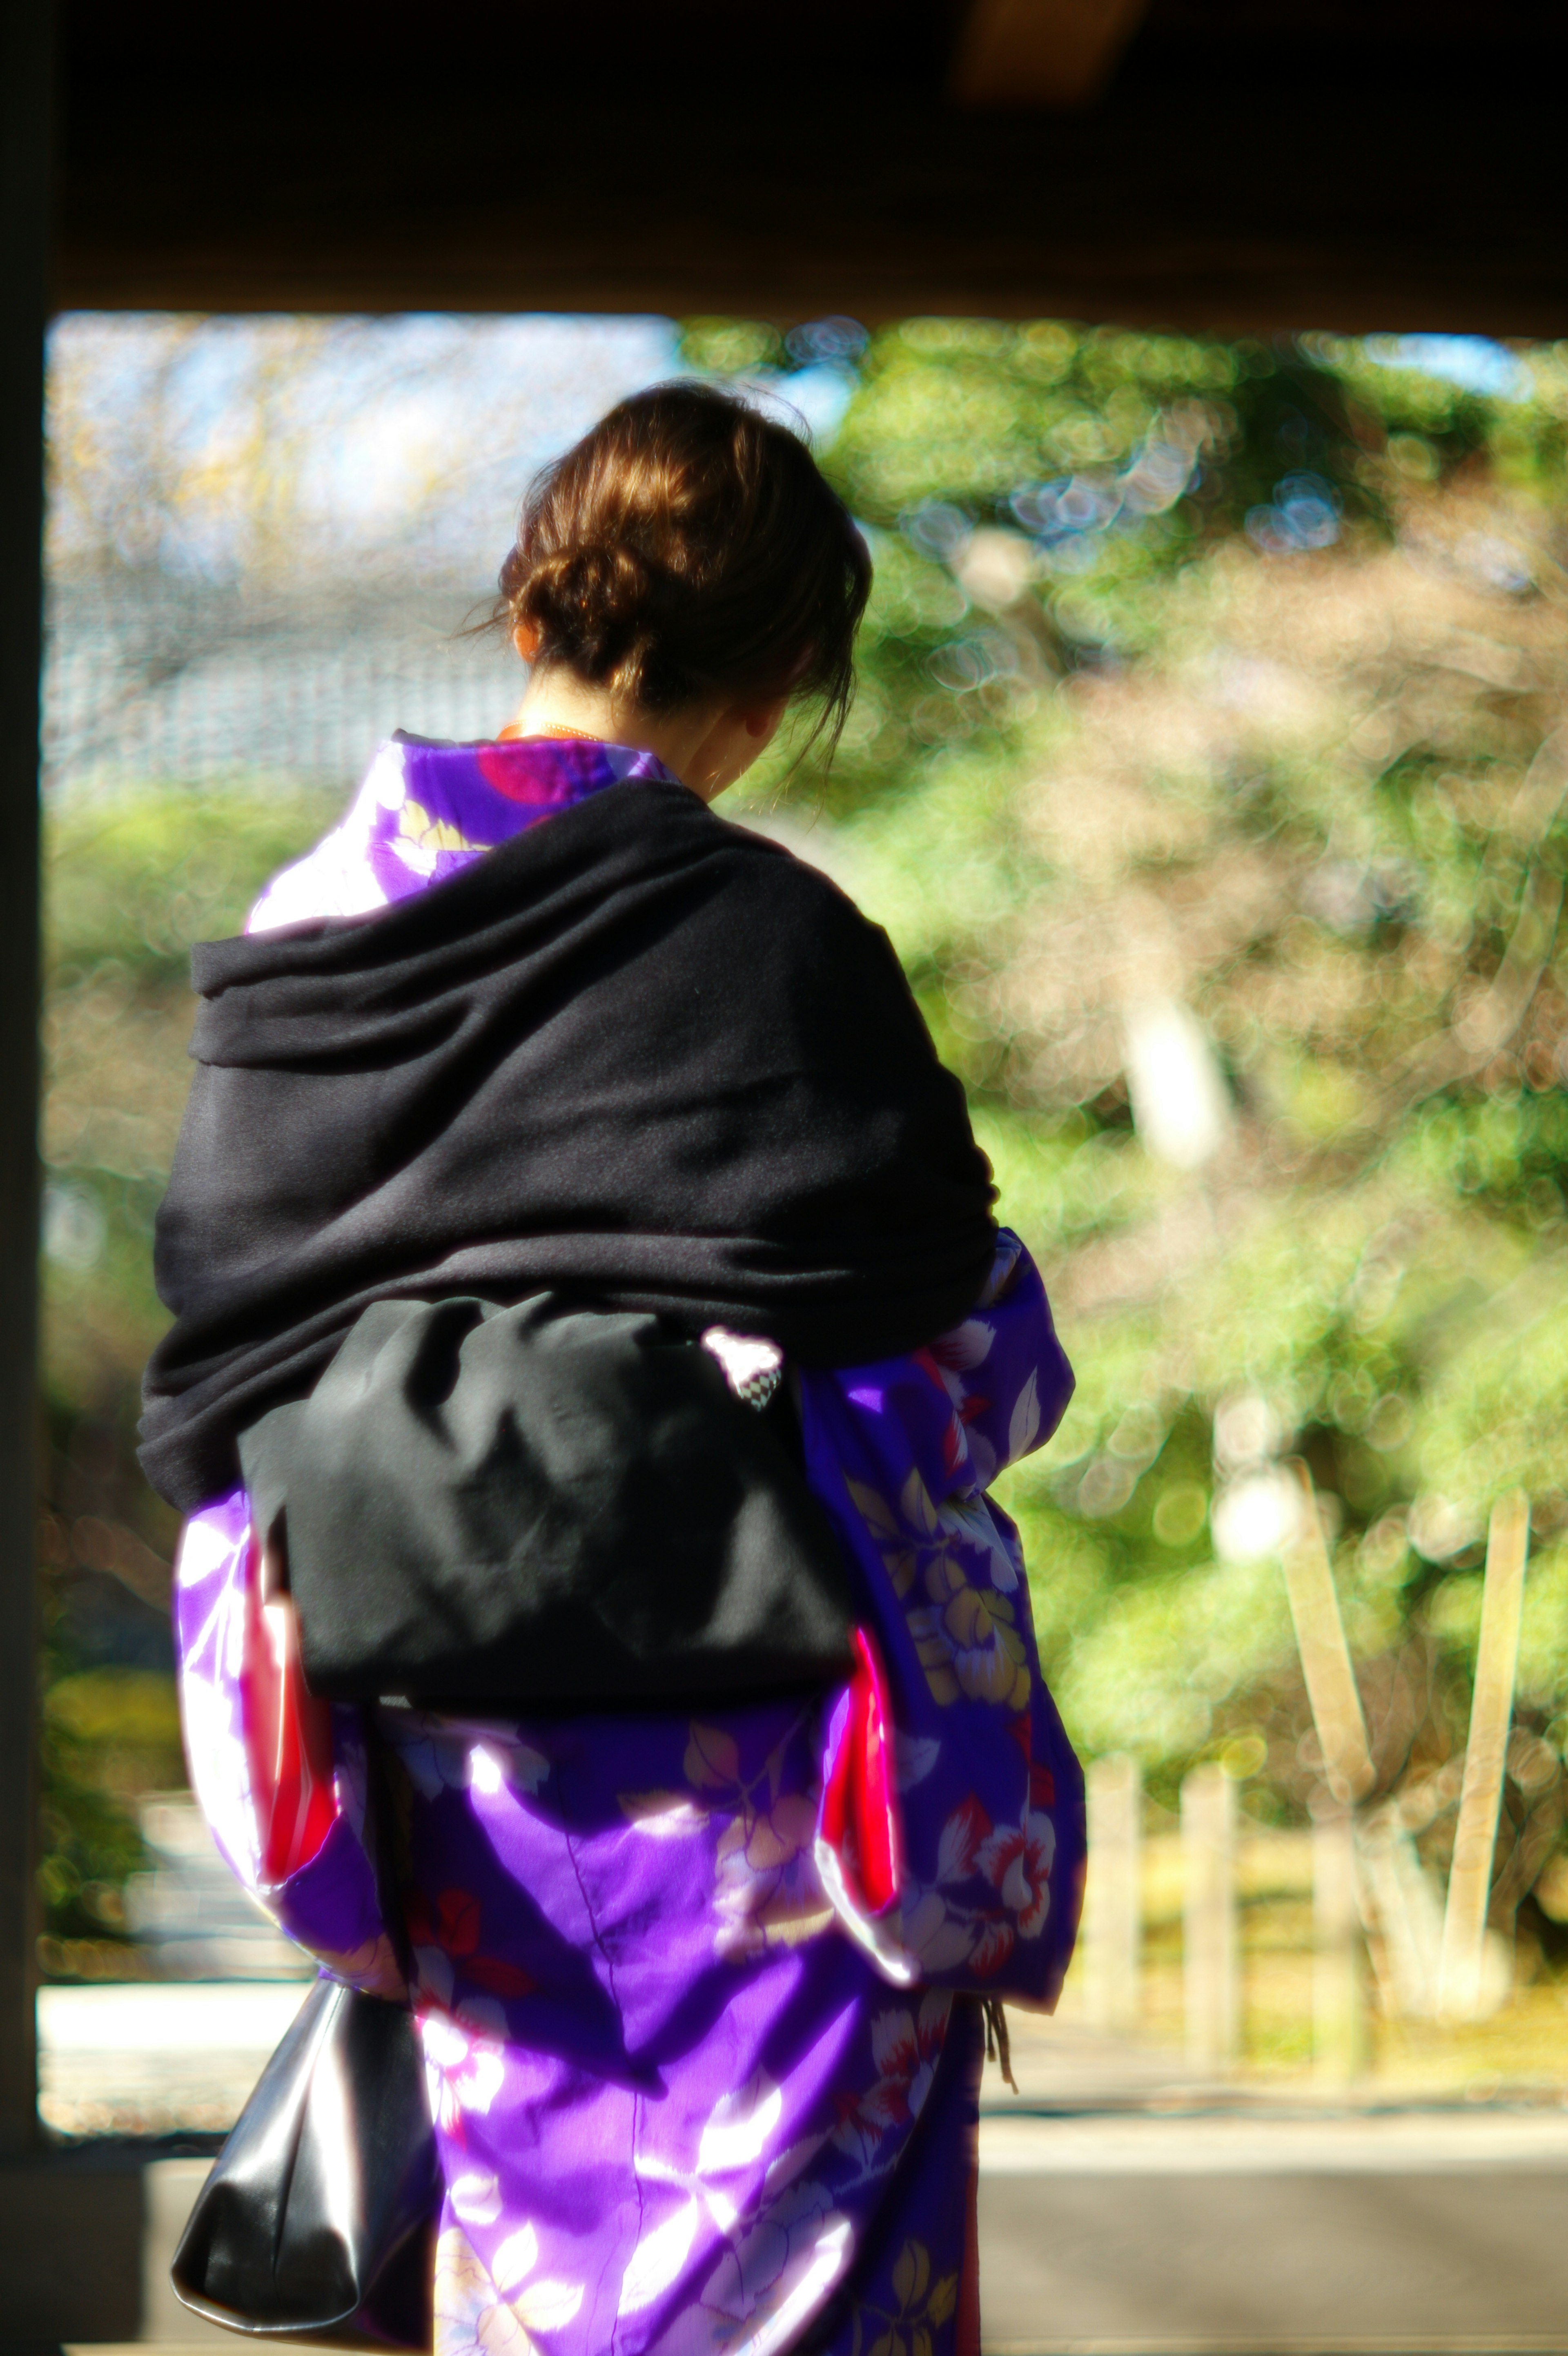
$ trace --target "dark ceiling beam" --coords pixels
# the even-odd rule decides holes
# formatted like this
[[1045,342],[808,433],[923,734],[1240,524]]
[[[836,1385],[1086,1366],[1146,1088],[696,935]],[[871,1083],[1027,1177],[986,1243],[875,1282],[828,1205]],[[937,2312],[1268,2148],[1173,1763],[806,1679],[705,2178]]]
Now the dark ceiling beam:
[[417,309],[731,313],[794,321],[839,311],[871,321],[923,313],[1069,316],[1227,331],[1442,329],[1529,337],[1568,336],[1568,223],[1551,86],[1424,91],[1418,104],[1366,80],[1306,71],[1252,85],[1139,82],[1133,59],[1095,111],[1050,117],[965,114],[931,94],[868,83],[776,91],[771,115],[715,103],[698,139],[649,141],[649,123],[680,120],[689,91],[596,88],[590,141],[580,111],[536,91],[525,140],[475,139],[473,91],[430,74],[418,91],[318,78],[288,87],[233,80],[220,92],[170,80],[90,89],[73,97],[56,258],[55,300],[64,307],[336,311]]
[[985,110],[1070,110],[1086,105],[1100,96],[1147,9],[1147,0],[969,0],[957,29],[950,74],[950,91],[957,104]]

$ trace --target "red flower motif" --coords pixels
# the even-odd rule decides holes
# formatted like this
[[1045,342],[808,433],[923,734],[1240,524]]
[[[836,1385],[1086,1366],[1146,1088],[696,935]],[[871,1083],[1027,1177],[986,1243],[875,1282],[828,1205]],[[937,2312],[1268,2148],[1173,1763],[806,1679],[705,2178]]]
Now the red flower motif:
[[1013,1926],[997,1916],[991,1916],[981,1921],[976,1929],[975,1943],[968,1959],[968,1967],[977,1977],[987,1977],[996,1973],[1010,1954],[1016,1943]]
[[937,1881],[950,1883],[965,1879],[974,1869],[988,1836],[993,1837],[991,1821],[976,1795],[972,1792],[949,1817],[940,1836],[936,1870]]
[[460,1889],[450,1888],[441,1893],[438,1901],[432,1944],[435,1944],[450,1955],[460,1958],[473,1955],[478,1947],[480,1930],[480,1911],[477,1900],[470,1893]]
[[882,2137],[891,2127],[906,2124],[920,2115],[929,2092],[934,2069],[944,2041],[951,2004],[950,1994],[930,1990],[923,1997],[917,2011],[891,2009],[873,2017],[871,2027],[872,2056],[880,2076],[859,2095],[839,2098],[839,2117],[832,2140],[867,2167],[872,2163]]
[[486,784],[505,798],[515,802],[548,802],[564,798],[569,780],[540,776],[537,746],[517,741],[485,744],[474,747],[476,765]]
[[465,1963],[465,1976],[491,1993],[501,1997],[519,1998],[535,1992],[538,1982],[523,1969],[501,1958],[474,1954]]

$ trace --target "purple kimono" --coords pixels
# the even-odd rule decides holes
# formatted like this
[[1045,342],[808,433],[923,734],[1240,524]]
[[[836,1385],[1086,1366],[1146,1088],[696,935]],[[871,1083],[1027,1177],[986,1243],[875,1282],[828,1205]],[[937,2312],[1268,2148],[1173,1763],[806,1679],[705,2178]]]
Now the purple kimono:
[[[364,1847],[367,1715],[389,1758],[405,1933],[444,2179],[434,2296],[438,2356],[763,2356],[803,2345],[841,2356],[974,2356],[979,2339],[973,2201],[983,1994],[1052,2005],[1073,1944],[1083,1858],[1082,1777],[1040,1673],[1017,1532],[986,1494],[997,1471],[1050,1437],[1072,1386],[1037,1271],[1018,1238],[1002,1231],[987,1290],[965,1323],[910,1356],[854,1369],[793,1369],[809,1482],[849,1553],[859,1612],[880,1656],[895,1743],[902,1875],[893,1901],[873,1913],[823,1824],[823,1794],[846,1734],[846,1691],[688,1714],[471,1721],[396,1707],[333,1709],[330,1825],[306,1862],[269,1880],[246,1748],[244,1655],[252,1547],[243,1492],[214,1501],[187,1523],[177,1564],[176,1627],[191,1778],[227,1858],[285,1930],[340,1977],[394,1995],[406,1987]],[[371,910],[440,881],[510,835],[616,780],[667,775],[650,755],[569,739],[455,746],[398,739],[381,748],[346,820],[262,894],[250,928]]]

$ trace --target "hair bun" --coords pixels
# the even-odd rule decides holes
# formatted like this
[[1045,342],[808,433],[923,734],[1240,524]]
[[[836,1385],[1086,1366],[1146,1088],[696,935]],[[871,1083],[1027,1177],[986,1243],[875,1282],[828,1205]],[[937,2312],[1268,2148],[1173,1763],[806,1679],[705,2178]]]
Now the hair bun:
[[624,545],[577,544],[530,561],[521,547],[513,552],[517,577],[510,586],[510,608],[517,621],[533,624],[554,659],[562,660],[592,680],[623,670],[650,621],[651,584],[647,567],[634,551]]
[[534,482],[527,498],[517,542],[502,566],[497,616],[531,628],[541,656],[652,710],[671,710],[706,696],[820,694],[837,724],[851,693],[851,646],[869,587],[870,563],[862,540],[799,438],[716,388],[683,383],[658,387],[622,403]]

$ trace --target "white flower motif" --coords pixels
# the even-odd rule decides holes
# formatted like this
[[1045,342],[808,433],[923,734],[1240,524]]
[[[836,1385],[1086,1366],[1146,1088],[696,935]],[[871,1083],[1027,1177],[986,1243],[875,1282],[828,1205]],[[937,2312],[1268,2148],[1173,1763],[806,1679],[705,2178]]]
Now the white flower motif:
[[973,1317],[941,1335],[928,1345],[929,1354],[942,1375],[944,1384],[955,1406],[963,1407],[966,1387],[961,1378],[982,1365],[987,1358],[996,1337],[996,1327],[982,1319]]
[[980,1298],[980,1307],[992,1307],[1005,1294],[1024,1255],[1024,1248],[1020,1239],[1012,1230],[1003,1227],[997,1231],[992,1268]]
[[1041,1413],[1038,1390],[1038,1371],[1031,1369],[1025,1386],[1015,1403],[1010,1419],[1008,1449],[1008,1461],[1014,1463],[1034,1447],[1040,1430]]
[[952,2003],[951,1993],[933,1990],[923,1994],[917,2011],[891,2010],[874,2017],[871,2025],[872,2056],[884,2083],[901,2091],[911,2120],[919,2117],[933,2081],[935,2066],[944,2047]]
[[388,810],[396,810],[401,807],[407,792],[407,780],[404,761],[404,748],[394,741],[388,741],[379,747],[363,781],[351,815],[357,815],[362,803],[368,809],[373,804]]
[[535,1794],[549,1775],[549,1762],[527,1743],[493,1739],[474,1744],[469,1751],[468,1769],[470,1787],[484,1797],[496,1797],[507,1789]]
[[871,2053],[879,2078],[846,2107],[834,2132],[834,2142],[866,2169],[893,2165],[902,2142],[884,2158],[880,2148],[891,2129],[911,2126],[925,2104],[944,2041],[952,1998],[946,1992],[927,1991],[916,2010],[891,2009],[873,2016],[870,2027]]
[[246,927],[248,934],[264,932],[289,923],[330,915],[345,916],[366,913],[385,904],[385,895],[368,863],[370,838],[380,810],[397,810],[406,795],[402,747],[389,742],[380,747],[346,818],[313,851],[274,877],[251,912]]
[[449,2013],[434,2009],[419,2013],[418,2021],[432,2096],[432,2108],[440,2125],[450,2132],[465,2113],[486,2115],[504,2083],[506,2070],[504,2041],[471,2031]]
[[502,2242],[493,2268],[486,2268],[460,2227],[448,2227],[438,2238],[435,2279],[435,2340],[442,2356],[531,2356],[534,2333],[549,2333],[570,2325],[581,2308],[584,2286],[548,2279],[529,2284],[526,2281],[538,2261],[538,2243],[531,2225],[525,2225]]
[[827,2189],[816,2180],[795,2183],[757,2218],[746,2233],[721,2257],[702,2292],[702,2307],[752,2328],[742,2335],[726,2335],[726,2345],[737,2355],[764,2356],[795,2335],[797,2326],[821,2305],[847,2265],[854,2240],[851,2222],[834,2209]]
[[997,1826],[981,1845],[975,1862],[977,1869],[999,1893],[1005,1907],[1017,1920],[1019,1936],[1029,1940],[1040,1935],[1050,1910],[1050,1873],[1055,1847],[1055,1828],[1050,1817],[1025,1808],[1019,1826]]
[[644,2311],[676,2281],[688,2263],[701,2218],[701,2205],[692,2197],[642,2237],[633,2252],[624,2274],[617,2311],[621,2317]]
[[468,2171],[454,2178],[448,2186],[448,2199],[453,2213],[465,2224],[488,2225],[496,2222],[501,2212],[502,2201],[498,2178],[494,2171]]
[[770,2315],[759,2320],[743,2339],[730,2344],[726,2356],[777,2356],[777,2352],[794,2344],[805,2322],[819,2311],[848,2268],[854,2244],[852,2223],[847,2217],[835,2214],[823,2225],[804,2264],[792,2269]]
[[961,1543],[985,1555],[991,1582],[999,1591],[1011,1594],[1019,1585],[1019,1570],[985,1495],[970,1498],[955,1496],[945,1501],[938,1509],[938,1520]]
[[634,1830],[655,1838],[686,1837],[706,1831],[710,1815],[704,1803],[688,1794],[665,1792],[653,1792],[645,1794],[621,1794],[620,1804]]
[[527,2276],[538,2263],[539,2248],[537,2234],[531,2222],[527,2223],[504,2239],[494,2253],[489,2270],[498,2287],[505,2291],[512,2289]]
[[533,2224],[526,2222],[498,2245],[489,2268],[495,2283],[510,2298],[514,2312],[529,2330],[556,2330],[572,2320],[581,2307],[584,2294],[582,2286],[546,2279],[531,2284],[520,2297],[515,2296],[539,2262],[539,2243]]
[[777,2129],[784,2109],[784,2091],[760,2069],[739,2089],[721,2097],[711,2113],[699,2140],[697,2170],[703,2177],[729,2173],[756,2162]]
[[927,1974],[954,1971],[966,1965],[974,1952],[976,1935],[975,1925],[953,1913],[940,1890],[928,1887],[904,1910],[903,1934],[906,1944]]

